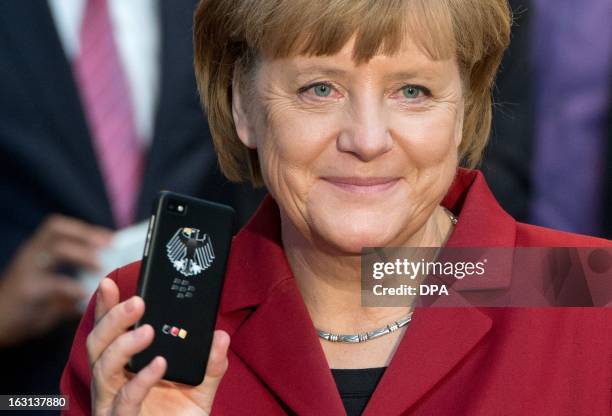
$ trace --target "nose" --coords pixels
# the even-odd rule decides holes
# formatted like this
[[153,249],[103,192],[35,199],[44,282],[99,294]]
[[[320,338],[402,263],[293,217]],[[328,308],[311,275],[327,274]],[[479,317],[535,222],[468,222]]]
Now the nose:
[[359,102],[355,102],[347,112],[347,116],[345,119],[345,126],[341,131],[337,141],[337,147],[339,151],[351,153],[356,157],[365,162],[373,160],[391,150],[393,141],[387,125],[388,124],[387,115],[382,104],[377,102],[376,97],[371,99],[364,99]]

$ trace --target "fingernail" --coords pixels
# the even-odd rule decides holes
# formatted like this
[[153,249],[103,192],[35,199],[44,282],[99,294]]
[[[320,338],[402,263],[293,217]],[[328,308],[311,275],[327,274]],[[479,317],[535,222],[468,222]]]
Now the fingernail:
[[151,362],[153,370],[154,369],[159,368],[161,365],[161,357],[157,356]]
[[103,300],[103,290],[105,290],[102,286],[104,285],[100,284],[96,291],[96,304],[100,304]]
[[135,305],[136,301],[135,297],[133,297],[127,301],[125,305],[125,311],[129,313],[130,313],[135,309]]
[[141,338],[145,335],[145,331],[144,326],[141,326],[134,330],[133,334],[135,338]]
[[163,360],[161,356],[157,356],[151,361],[149,369],[152,372],[156,372],[163,367]]

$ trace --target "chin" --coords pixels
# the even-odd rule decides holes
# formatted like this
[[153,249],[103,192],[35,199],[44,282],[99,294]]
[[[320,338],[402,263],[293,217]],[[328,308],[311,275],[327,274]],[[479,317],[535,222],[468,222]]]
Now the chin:
[[393,245],[395,239],[401,226],[401,221],[393,221],[390,215],[372,214],[364,215],[364,213],[359,214],[344,212],[337,216],[330,216],[326,218],[321,218],[314,222],[315,233],[321,238],[330,246],[343,253],[350,254],[360,254],[364,247],[383,247]]

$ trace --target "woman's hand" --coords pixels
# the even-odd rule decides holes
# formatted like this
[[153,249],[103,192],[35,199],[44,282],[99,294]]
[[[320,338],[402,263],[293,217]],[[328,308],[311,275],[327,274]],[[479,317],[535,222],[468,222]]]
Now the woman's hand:
[[131,356],[143,350],[152,343],[154,331],[150,325],[144,325],[135,330],[128,331],[129,327],[138,321],[144,312],[144,300],[135,296],[119,304],[119,290],[114,282],[108,278],[103,280],[99,286],[95,314],[96,324],[87,339],[87,347],[89,362],[92,369],[92,406],[94,415],[167,415],[171,414],[190,415],[209,415],[218,386],[228,366],[227,353],[230,340],[227,332],[219,330],[215,331],[205,377],[201,385],[193,387],[162,380],[167,364],[163,357],[157,357],[137,374],[128,373],[124,368]]

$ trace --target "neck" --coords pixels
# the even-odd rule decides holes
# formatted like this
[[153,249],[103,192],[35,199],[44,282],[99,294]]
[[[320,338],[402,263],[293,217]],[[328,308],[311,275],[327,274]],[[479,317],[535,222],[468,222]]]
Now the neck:
[[[342,333],[354,333],[373,329],[405,316],[410,311],[410,307],[361,307],[361,260],[360,253],[342,253],[329,249],[321,248],[323,244],[318,244],[309,236],[304,236],[281,212],[282,230],[282,239],[286,255],[305,303],[315,327]],[[450,220],[443,208],[438,206],[431,217],[413,234],[398,246],[427,247],[439,247],[444,245],[452,227]]]

